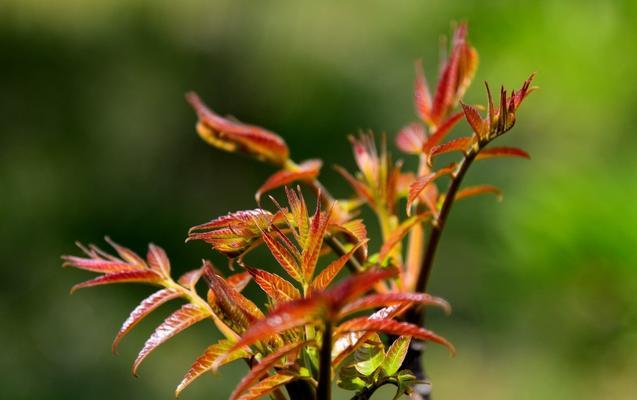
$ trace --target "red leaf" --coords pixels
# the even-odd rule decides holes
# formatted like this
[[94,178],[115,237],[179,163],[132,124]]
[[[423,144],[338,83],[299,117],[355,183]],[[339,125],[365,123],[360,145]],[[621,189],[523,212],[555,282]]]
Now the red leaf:
[[193,289],[203,274],[205,267],[201,267],[194,270],[189,271],[185,273],[178,279],[178,283],[187,288]]
[[[303,278],[300,267],[296,258],[281,242],[277,241],[273,235],[264,231],[262,234],[262,238],[270,250],[271,253],[277,261],[287,272],[292,278],[299,282],[303,282]],[[282,235],[275,231],[274,234],[280,237]]]
[[237,400],[254,400],[259,399],[269,394],[281,386],[290,382],[296,378],[296,376],[289,372],[277,372],[277,373],[262,380],[250,388],[242,395]]
[[321,215],[321,208],[320,195],[317,199],[316,210],[311,222],[310,229],[306,243],[305,243],[301,257],[301,267],[305,281],[309,282],[313,276],[322,246],[325,233],[329,220],[329,216],[331,213],[331,209],[327,211],[325,215]]
[[264,292],[277,303],[282,303],[297,299],[301,297],[300,293],[297,288],[292,285],[291,283],[277,275],[263,270],[248,267],[249,273],[253,276],[255,281]]
[[432,341],[444,345],[453,354],[455,354],[455,348],[450,342],[430,331],[412,324],[397,321],[389,319],[369,319],[366,317],[360,317],[345,322],[337,328],[337,332],[352,332],[367,331],[382,332],[388,334],[399,336],[410,336],[422,340]]
[[482,194],[490,193],[495,194],[498,200],[501,201],[502,199],[502,193],[500,189],[494,186],[488,185],[482,185],[478,186],[473,186],[462,189],[455,195],[455,200],[457,200]]
[[374,207],[375,203],[373,198],[367,186],[355,178],[348,172],[343,168],[339,166],[334,166],[335,170],[342,176],[346,179],[360,198],[365,201],[373,207]]
[[261,160],[270,162],[277,165],[283,165],[288,158],[289,151],[287,146],[281,137],[263,128],[229,120],[221,117],[210,110],[206,106],[194,92],[186,94],[187,101],[193,106],[199,117],[197,128],[198,133],[205,141],[213,146],[229,152],[239,151],[252,155]]
[[314,279],[311,284],[311,288],[317,291],[321,291],[325,289],[331,282],[334,278],[340,271],[343,267],[360,247],[367,243],[367,240],[364,240],[356,245],[347,253],[337,259],[331,263],[317,275]]
[[250,272],[244,271],[246,272],[237,273],[230,276],[226,279],[227,283],[234,288],[237,292],[241,292],[245,288],[252,278]]
[[485,137],[488,133],[488,126],[487,121],[483,120],[477,110],[477,109],[469,105],[467,105],[461,102],[462,107],[467,121],[470,125],[473,131],[481,138]]
[[441,142],[444,138],[451,130],[462,118],[465,114],[461,111],[457,113],[452,115],[439,126],[433,134],[428,138],[423,147],[422,150],[425,154],[429,154],[434,146]]
[[181,296],[181,294],[178,290],[171,288],[166,288],[156,292],[141,302],[131,313],[120,329],[115,338],[112,345],[112,349],[113,353],[116,353],[117,347],[122,338],[136,326],[142,320],[153,311],[166,302]]
[[394,292],[392,293],[374,294],[363,297],[348,304],[340,311],[339,318],[342,318],[352,313],[358,312],[366,309],[383,307],[395,305],[411,305],[415,304],[434,305],[441,307],[447,313],[451,313],[451,308],[448,302],[443,299],[432,296],[428,294],[420,293],[404,293]]
[[432,183],[437,179],[445,175],[453,173],[456,167],[455,164],[450,164],[452,165],[440,169],[436,171],[426,175],[417,178],[410,186],[409,194],[407,202],[406,209],[407,215],[411,215],[411,207],[413,203],[425,189],[428,185]]
[[492,147],[483,150],[477,155],[476,159],[478,160],[491,158],[498,157],[518,157],[523,158],[530,159],[530,155],[528,153],[521,149],[513,147]]
[[397,244],[401,242],[404,237],[409,233],[412,227],[416,224],[421,222],[427,218],[431,217],[431,212],[427,211],[410,218],[404,221],[394,230],[383,244],[380,251],[379,257],[380,263],[384,262],[391,253],[391,252]]
[[353,275],[342,281],[323,294],[328,298],[333,309],[337,310],[355,298],[371,289],[377,283],[383,280],[396,276],[399,271],[395,268],[388,268],[368,270],[359,274]]
[[238,399],[241,394],[248,388],[256,382],[272,368],[278,363],[280,359],[298,352],[303,347],[308,346],[309,342],[301,342],[297,343],[292,343],[285,345],[263,358],[259,363],[252,367],[249,373],[242,379],[229,398],[232,400]]
[[423,71],[422,61],[418,60],[415,64],[415,69],[416,77],[414,85],[414,100],[417,112],[421,119],[429,124],[433,123],[431,114],[432,102],[431,95],[428,86],[425,75]]
[[155,245],[151,243],[149,246],[148,255],[147,253],[148,264],[151,270],[153,270],[157,272],[161,275],[165,277],[170,277],[170,268],[171,270],[170,262],[165,252],[162,248]]
[[119,272],[103,275],[88,281],[74,285],[71,289],[71,294],[78,289],[83,288],[115,283],[127,283],[131,282],[141,283],[139,282],[148,283],[158,283],[162,281],[162,278],[156,272],[149,270],[145,270],[141,271],[129,271]]
[[262,194],[277,188],[291,183],[297,181],[303,181],[307,182],[316,179],[319,174],[322,165],[322,161],[317,159],[314,159],[305,161],[300,164],[293,170],[282,170],[277,172],[268,178],[264,184],[260,187],[255,196],[258,203],[262,195]]
[[256,305],[242,295],[227,282],[224,278],[213,272],[212,265],[206,260],[205,277],[209,287],[214,296],[214,301],[210,304],[213,308],[214,313],[221,318],[225,324],[237,331],[245,330],[253,321],[263,318],[263,315]]
[[146,342],[134,363],[132,371],[135,376],[137,375],[137,370],[142,361],[154,350],[160,345],[177,334],[198,322],[210,316],[209,310],[201,308],[193,304],[188,303],[183,306],[166,319],[154,332]]
[[234,345],[231,351],[248,346],[268,338],[278,333],[301,326],[316,319],[320,311],[323,310],[325,303],[322,296],[312,296],[312,297],[300,299],[281,304],[262,319],[254,322],[243,334],[239,341]]
[[[351,332],[339,335],[338,339],[334,343],[332,351],[332,365],[337,366],[359,347],[376,334],[376,333],[372,331],[366,332]],[[392,318],[399,314],[403,309],[403,307],[395,306],[391,306],[383,308],[369,316],[369,319],[383,319]]]
[[434,97],[432,109],[432,120],[436,125],[447,113],[455,95],[454,90],[457,83],[457,73],[458,63],[460,55],[458,49],[453,48],[450,57],[445,64],[442,70],[439,82]]
[[435,156],[450,152],[459,151],[464,153],[473,142],[473,137],[460,137],[439,145],[433,147],[429,155],[429,159],[431,159]]
[[497,111],[494,106],[494,103],[492,94],[490,90],[490,88],[487,82],[485,80],[485,85],[488,97],[488,111],[489,123],[489,127],[493,127],[494,126],[497,113]]
[[309,221],[306,203],[299,188],[297,186],[297,192],[286,187],[285,189],[288,202],[291,212],[294,224],[292,225],[296,225],[296,230],[292,229],[293,232],[299,245],[304,246],[308,236],[310,227],[309,226]]
[[203,354],[196,359],[183,379],[176,389],[176,397],[178,397],[183,390],[195,380],[203,374],[211,370],[214,362],[223,355],[226,355],[225,359],[222,364],[226,364],[240,358],[247,358],[251,355],[242,348],[231,353],[229,351],[233,344],[233,342],[228,340],[222,340],[208,347]]
[[525,98],[531,93],[537,89],[537,87],[530,87],[530,85],[534,79],[536,74],[534,73],[529,76],[529,77],[524,83],[522,87],[519,91],[512,93],[513,103],[513,111],[517,110],[517,109]]
[[187,241],[194,240],[202,240],[212,245],[214,249],[223,253],[230,257],[238,256],[255,241],[261,234],[261,229],[265,229],[273,223],[276,218],[270,212],[262,209],[255,209],[235,212],[215,219],[207,223],[192,227],[189,231]]
[[64,263],[64,267],[72,267],[88,271],[107,274],[110,273],[124,272],[139,271],[140,269],[138,266],[129,264],[123,261],[115,261],[100,259],[85,258],[73,256],[63,256]]
[[112,241],[110,237],[106,236],[105,241],[112,247],[116,250],[119,256],[130,264],[136,265],[140,268],[146,268],[146,264],[142,257],[137,254],[131,250],[116,243]]
[[355,160],[358,167],[369,184],[378,180],[381,164],[375,142],[374,137],[372,133],[361,133],[358,138],[349,135],[349,139],[352,144]]
[[399,131],[395,141],[398,148],[402,151],[409,154],[419,154],[422,150],[424,144],[426,140],[426,135],[424,127],[421,123],[416,122],[406,126]]

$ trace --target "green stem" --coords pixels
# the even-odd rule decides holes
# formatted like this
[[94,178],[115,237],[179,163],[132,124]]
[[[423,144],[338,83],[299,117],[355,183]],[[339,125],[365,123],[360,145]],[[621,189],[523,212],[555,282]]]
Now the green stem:
[[332,340],[332,322],[326,319],[325,326],[320,353],[319,374],[317,394],[317,400],[331,400],[331,362]]

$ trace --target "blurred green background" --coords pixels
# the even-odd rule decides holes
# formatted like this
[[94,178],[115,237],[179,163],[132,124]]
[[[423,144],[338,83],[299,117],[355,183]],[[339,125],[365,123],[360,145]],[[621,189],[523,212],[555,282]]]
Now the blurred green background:
[[[188,366],[215,337],[211,323],[200,324],[166,344],[145,361],[136,380],[128,369],[142,343],[170,308],[144,322],[122,345],[118,357],[110,354],[110,341],[130,310],[151,290],[140,286],[103,287],[68,295],[69,287],[90,275],[60,268],[60,254],[77,253],[73,241],[100,242],[105,234],[142,253],[150,240],[166,248],[177,272],[192,268],[205,256],[223,262],[202,243],[183,244],[188,227],[233,210],[254,207],[253,191],[273,171],[252,160],[221,153],[203,144],[194,132],[195,117],[182,95],[196,89],[213,109],[276,131],[286,138],[296,160],[322,156],[327,166],[337,163],[354,167],[345,134],[368,128],[391,135],[415,117],[412,102],[413,61],[422,56],[431,82],[436,71],[439,35],[449,32],[450,21],[466,19],[470,24],[470,38],[481,54],[481,65],[467,100],[484,102],[482,80],[517,88],[532,70],[541,89],[527,100],[519,113],[517,127],[500,143],[525,147],[532,155],[532,161],[496,160],[475,165],[467,181],[502,185],[506,198],[501,205],[488,198],[465,201],[454,209],[432,277],[431,292],[449,299],[455,310],[450,318],[432,314],[431,327],[454,341],[459,351],[455,360],[435,346],[427,355],[436,399],[634,399],[637,388],[637,211],[637,169],[635,127],[637,120],[637,4],[633,1],[433,1],[303,2],[82,0],[3,0],[0,4],[0,337],[0,380],[4,399],[169,399]],[[226,398],[246,368],[237,362],[214,377],[203,377],[182,394],[184,399]],[[340,196],[350,191],[330,167],[323,169],[322,180]]]

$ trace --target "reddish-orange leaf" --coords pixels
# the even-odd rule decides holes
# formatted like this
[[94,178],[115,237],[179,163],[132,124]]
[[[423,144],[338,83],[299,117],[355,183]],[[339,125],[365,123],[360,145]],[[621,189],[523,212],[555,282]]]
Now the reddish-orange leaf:
[[456,151],[465,152],[472,143],[473,139],[472,137],[460,137],[439,145],[434,146],[429,154],[429,160],[436,156],[447,153]]
[[349,136],[349,139],[352,144],[354,156],[357,166],[369,184],[378,180],[381,164],[376,146],[374,137],[372,133],[362,133],[357,137],[353,136]]
[[326,230],[331,212],[331,209],[326,212],[323,216],[320,209],[321,204],[319,195],[317,201],[316,210],[310,225],[310,229],[307,240],[303,249],[301,261],[301,267],[305,281],[309,282],[313,276],[323,242],[324,235]]
[[352,313],[358,312],[366,309],[383,307],[395,305],[411,305],[415,304],[434,305],[441,307],[447,313],[451,313],[451,308],[448,302],[443,299],[423,293],[391,292],[393,293],[372,294],[359,299],[345,305],[339,315],[340,319]]
[[114,242],[110,237],[106,236],[105,241],[112,247],[116,250],[119,256],[130,264],[137,265],[140,269],[146,267],[146,264],[142,257],[137,254],[131,250]]
[[288,202],[296,228],[292,230],[296,237],[296,239],[300,246],[304,246],[306,240],[309,233],[310,226],[308,217],[307,206],[301,192],[300,187],[297,186],[297,192],[287,187],[285,189]]
[[181,382],[176,389],[176,397],[178,397],[182,391],[196,379],[206,372],[211,371],[213,363],[220,357],[223,355],[227,355],[222,364],[226,364],[237,359],[250,357],[250,353],[249,353],[243,349],[239,349],[231,353],[229,351],[233,344],[233,342],[229,340],[222,340],[208,347],[202,355],[197,358],[188,371]]
[[281,137],[263,128],[229,120],[221,117],[213,112],[202,102],[197,94],[191,92],[186,95],[188,102],[193,106],[199,117],[197,128],[198,133],[205,141],[213,146],[229,152],[239,151],[252,155],[261,160],[282,166],[289,157],[289,149]]
[[364,242],[362,247],[363,253],[363,257],[366,258],[367,254],[367,230],[363,220],[361,219],[354,219],[356,220],[351,220],[341,225],[342,230],[351,240],[355,244],[359,243]]
[[241,329],[245,329],[254,321],[263,317],[263,313],[259,310],[257,306],[240,293],[234,288],[223,278],[214,272],[210,263],[207,260],[205,263],[206,267],[204,275],[209,287],[214,294],[214,303],[210,304],[213,308],[216,314],[220,316],[227,325]]
[[400,130],[396,137],[395,141],[398,148],[402,151],[409,154],[418,154],[421,152],[426,139],[425,127],[420,123],[416,122],[406,126]]
[[178,278],[178,283],[188,288],[192,289],[197,283],[203,274],[205,267],[201,267],[194,270],[188,271]]
[[519,91],[513,91],[511,96],[512,98],[513,105],[512,107],[513,111],[517,110],[521,103],[529,94],[538,89],[537,87],[530,87],[530,85],[534,79],[536,74],[532,73],[529,77],[524,83],[522,87]]
[[275,222],[275,217],[268,211],[261,209],[254,209],[235,212],[229,214],[215,219],[207,223],[192,227],[189,231],[187,241],[194,240],[202,240],[212,245],[214,249],[232,257],[242,254],[252,243],[260,237],[261,230],[266,228]]
[[[337,366],[359,347],[376,334],[376,333],[372,331],[364,332],[350,332],[338,335],[338,339],[334,343],[332,351],[332,365]],[[404,310],[404,306],[390,306],[383,308],[369,316],[369,319],[385,319],[394,317]]]
[[460,56],[458,70],[458,79],[455,99],[460,100],[463,96],[466,90],[470,86],[478,66],[479,58],[476,49],[470,46],[466,39]]
[[260,399],[269,394],[281,386],[288,383],[297,378],[293,373],[282,371],[268,377],[255,384],[242,394],[237,400],[253,400]]
[[424,212],[409,218],[401,223],[390,235],[383,244],[379,256],[379,261],[384,262],[398,243],[400,243],[415,224],[419,223],[433,215],[428,211]]
[[165,277],[170,277],[170,268],[171,270],[170,262],[166,253],[162,248],[151,243],[149,246],[147,257],[150,269],[156,271],[161,275]]
[[440,79],[437,86],[432,107],[432,119],[434,123],[438,123],[445,116],[449,109],[455,95],[454,90],[456,86],[458,62],[460,55],[458,49],[453,48],[450,57],[445,64],[441,73]]
[[171,288],[167,288],[158,291],[142,301],[131,313],[120,329],[115,338],[112,345],[112,350],[115,354],[118,345],[122,338],[136,326],[142,320],[153,311],[166,302],[181,296],[181,294],[178,290]]
[[106,274],[129,271],[136,271],[140,270],[140,267],[121,261],[116,261],[94,258],[85,258],[73,256],[63,256],[64,263],[63,267],[72,267],[88,271]]
[[430,184],[434,182],[437,179],[445,175],[453,173],[456,167],[454,163],[448,166],[426,175],[417,178],[410,186],[409,194],[407,202],[406,209],[407,215],[411,215],[411,207],[413,203],[426,188]]
[[282,303],[297,299],[301,297],[300,293],[297,288],[292,285],[291,283],[277,275],[263,270],[247,267],[249,272],[253,277],[255,281],[264,292],[277,303]]
[[[303,276],[301,272],[301,269],[296,258],[281,242],[277,241],[271,233],[264,231],[262,234],[262,238],[270,250],[271,253],[277,261],[286,271],[292,278],[299,282],[303,282]],[[280,237],[279,232],[274,232],[274,235]]]
[[74,285],[71,289],[71,294],[78,289],[83,288],[115,283],[146,283],[155,284],[160,282],[163,278],[157,273],[150,270],[145,270],[141,271],[129,271],[119,272],[103,275],[88,281]]
[[415,64],[415,69],[416,77],[414,85],[414,100],[417,112],[421,119],[429,124],[432,124],[432,117],[431,113],[432,103],[431,95],[429,89],[423,69],[422,61],[418,60]]
[[146,342],[134,363],[132,371],[135,376],[137,375],[137,370],[142,361],[154,350],[160,345],[177,334],[198,322],[210,316],[209,310],[201,308],[193,304],[189,303],[183,306],[166,319],[154,332]]
[[492,147],[483,150],[477,155],[476,159],[478,160],[491,158],[498,157],[518,157],[523,158],[530,159],[530,155],[525,151],[521,149],[513,147]]
[[269,211],[257,208],[252,210],[245,210],[229,213],[228,214],[214,219],[206,223],[190,228],[189,233],[197,231],[211,230],[230,227],[235,230],[247,229],[256,233],[259,233],[259,227],[267,227],[272,221],[273,215]]
[[464,115],[462,111],[461,111],[452,115],[440,125],[432,135],[428,138],[423,147],[422,150],[425,154],[429,154],[432,148],[443,140],[448,133],[450,133],[451,129],[461,120]]
[[298,181],[311,181],[317,178],[318,175],[322,166],[322,161],[317,159],[310,159],[312,160],[307,160],[298,165],[294,170],[282,170],[277,172],[268,178],[264,184],[260,187],[255,196],[258,203],[262,195],[262,194],[282,186]]
[[365,201],[373,207],[375,204],[374,200],[367,186],[355,178],[348,172],[343,168],[339,166],[334,166],[335,170],[342,176],[343,176],[361,199]]
[[502,193],[500,189],[494,186],[490,185],[480,185],[478,186],[473,186],[461,189],[455,196],[455,200],[457,200],[482,194],[490,193],[495,194],[498,200],[502,200]]
[[430,331],[412,324],[397,321],[390,319],[369,319],[366,317],[360,317],[345,322],[337,328],[337,332],[351,332],[370,331],[379,332],[399,336],[410,336],[418,339],[431,341],[444,345],[453,354],[455,354],[455,348],[450,342]]
[[240,382],[236,387],[230,397],[231,400],[238,399],[242,393],[256,382],[272,368],[278,363],[281,358],[295,354],[303,347],[308,346],[311,342],[304,341],[306,342],[292,343],[288,344],[281,347],[272,353],[263,358],[259,363],[252,367],[250,371]]
[[250,272],[244,271],[246,272],[237,273],[230,276],[226,279],[229,285],[233,287],[237,292],[241,292],[245,288],[252,278]]
[[488,99],[488,109],[489,127],[493,127],[494,126],[497,113],[497,111],[494,106],[494,103],[492,94],[489,86],[487,82],[485,81],[485,85],[487,93]]
[[323,296],[311,296],[311,297],[296,300],[282,304],[277,307],[262,319],[254,322],[243,334],[239,341],[234,345],[231,351],[248,346],[268,338],[278,333],[301,326],[316,319],[321,311],[324,309],[325,302]]
[[320,291],[324,290],[331,282],[334,278],[340,271],[343,267],[360,247],[367,243],[367,240],[363,240],[365,241],[360,242],[355,246],[348,252],[331,263],[317,275],[314,279],[311,284],[311,288],[315,290]]
[[395,268],[374,268],[364,272],[351,276],[342,281],[323,294],[328,298],[333,309],[337,310],[360,295],[365,293],[369,290],[376,284],[381,281],[396,276],[399,271]]
[[485,137],[488,133],[488,126],[487,121],[483,120],[476,108],[461,102],[462,107],[467,121],[470,125],[473,131],[481,138]]
[[341,232],[345,234],[351,243],[356,244],[367,240],[367,230],[363,220],[361,219],[354,219],[341,224],[332,224],[329,228],[336,232]]

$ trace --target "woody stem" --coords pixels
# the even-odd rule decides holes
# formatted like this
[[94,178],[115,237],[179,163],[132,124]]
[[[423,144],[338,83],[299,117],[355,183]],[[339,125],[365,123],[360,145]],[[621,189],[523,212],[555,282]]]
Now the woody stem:
[[[452,206],[465,175],[481,148],[481,146],[469,150],[460,162],[453,174],[438,215],[433,222],[429,237],[425,248],[425,252],[415,287],[416,292],[425,292],[428,284],[433,264],[435,254],[438,246]],[[413,341],[410,347],[403,363],[403,368],[407,368],[413,371],[418,379],[425,379],[426,376],[422,362],[422,358],[425,348],[425,342]],[[415,307],[410,309],[405,317],[407,322],[421,326],[425,325],[425,309]],[[418,393],[419,398],[427,400],[431,398],[430,389],[427,385],[415,388]]]
[[319,375],[317,393],[317,400],[331,400],[331,361],[332,339],[332,323],[330,320],[326,320],[325,324],[320,352],[319,371]]

